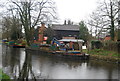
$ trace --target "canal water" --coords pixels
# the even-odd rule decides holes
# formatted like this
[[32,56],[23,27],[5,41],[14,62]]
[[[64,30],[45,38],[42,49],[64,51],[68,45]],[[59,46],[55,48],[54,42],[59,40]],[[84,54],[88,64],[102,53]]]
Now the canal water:
[[16,78],[22,79],[20,78],[38,79],[118,79],[119,77],[119,71],[118,64],[105,62],[104,61],[90,60],[85,61],[83,60],[76,60],[64,59],[55,57],[45,56],[41,55],[39,52],[25,51],[25,49],[23,48],[11,48],[4,45],[2,47],[2,67],[3,71],[9,75],[12,79],[18,79]]

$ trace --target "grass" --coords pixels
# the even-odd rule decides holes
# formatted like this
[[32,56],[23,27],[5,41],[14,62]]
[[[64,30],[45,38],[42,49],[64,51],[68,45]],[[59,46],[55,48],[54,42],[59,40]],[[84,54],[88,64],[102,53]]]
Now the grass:
[[0,80],[3,81],[10,81],[10,78],[7,74],[3,73],[2,69],[0,69]]
[[102,49],[94,49],[89,51],[87,50],[83,50],[84,53],[86,53],[90,54],[91,59],[106,60],[104,61],[114,62],[118,62],[116,63],[120,62],[120,54],[117,53],[113,51],[109,51]]
[[109,51],[102,49],[92,49],[94,50],[86,51],[88,50],[83,50],[83,52],[90,54],[96,55],[107,56],[116,57],[120,57],[120,54],[117,53],[113,51]]

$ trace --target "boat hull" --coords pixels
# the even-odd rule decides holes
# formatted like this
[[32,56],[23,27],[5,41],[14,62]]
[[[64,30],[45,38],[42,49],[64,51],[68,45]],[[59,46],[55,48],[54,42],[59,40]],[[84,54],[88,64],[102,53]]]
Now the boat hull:
[[25,46],[22,46],[14,45],[11,47],[16,48],[25,48]]
[[47,56],[45,55],[49,56],[57,58],[57,57],[60,58],[74,59],[88,60],[90,56],[89,54],[77,53],[77,54],[65,52],[60,52],[52,51],[48,51],[37,49],[30,49],[26,48],[26,50],[28,50],[34,52],[35,55],[36,53],[42,55],[43,55]]

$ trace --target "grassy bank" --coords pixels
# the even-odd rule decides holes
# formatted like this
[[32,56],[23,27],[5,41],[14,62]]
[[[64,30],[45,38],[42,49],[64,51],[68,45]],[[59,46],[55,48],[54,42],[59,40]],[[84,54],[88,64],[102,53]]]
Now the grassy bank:
[[7,74],[3,73],[2,69],[0,69],[0,80],[3,81],[10,81],[10,78]]
[[83,52],[90,54],[91,57],[89,58],[93,59],[102,60],[110,62],[120,62],[120,54],[117,53],[113,51],[109,51],[102,49],[94,49],[90,50],[89,51],[87,50],[83,50]]

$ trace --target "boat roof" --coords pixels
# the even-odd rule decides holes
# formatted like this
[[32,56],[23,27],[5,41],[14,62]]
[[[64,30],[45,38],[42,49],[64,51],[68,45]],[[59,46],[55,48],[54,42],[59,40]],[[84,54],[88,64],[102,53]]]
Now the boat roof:
[[57,41],[64,42],[84,42],[84,40],[80,39],[62,39]]

